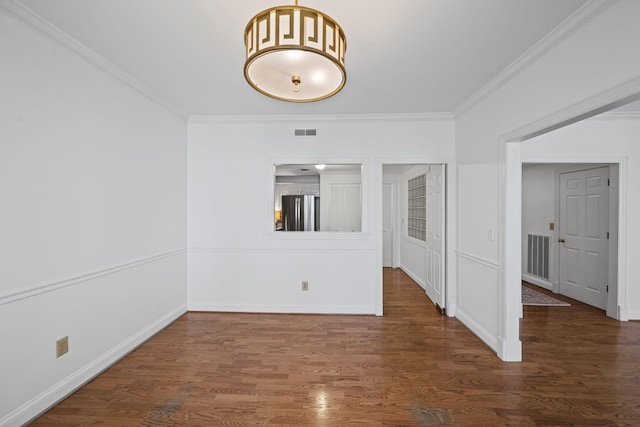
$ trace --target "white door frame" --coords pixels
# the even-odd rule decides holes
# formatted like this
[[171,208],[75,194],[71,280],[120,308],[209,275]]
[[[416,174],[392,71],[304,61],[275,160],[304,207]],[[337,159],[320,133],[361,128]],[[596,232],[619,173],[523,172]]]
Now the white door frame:
[[617,294],[614,300],[609,303],[607,312],[620,321],[628,321],[626,272],[626,242],[627,158],[622,156],[585,156],[575,155],[539,156],[520,156],[520,143],[503,143],[504,157],[510,161],[505,162],[503,188],[504,198],[501,202],[504,212],[501,225],[503,236],[500,247],[501,271],[499,288],[500,306],[499,326],[501,347],[498,354],[501,359],[509,361],[521,361],[522,351],[519,339],[519,321],[522,311],[520,282],[522,273],[521,262],[521,236],[522,167],[522,163],[565,163],[600,164],[605,163],[617,166],[618,170],[617,215],[618,226],[617,233],[617,246],[609,249],[618,255],[609,259],[617,259],[617,266],[610,264],[609,275],[615,275],[617,286]]
[[[543,162],[529,161],[532,157],[522,156],[522,163],[538,165],[556,165],[554,191],[555,191],[553,220],[555,224],[555,230],[551,232],[552,243],[557,246],[557,238],[562,237],[559,233],[562,219],[560,213],[560,178],[561,174],[605,167],[609,168],[609,174],[611,183],[609,189],[609,209],[608,213],[609,219],[608,229],[610,233],[608,256],[609,261],[608,268],[608,282],[609,290],[607,298],[607,316],[617,319],[617,252],[618,227],[617,223],[618,217],[618,183],[619,171],[618,164],[590,163],[567,163],[560,164],[556,162]],[[549,284],[531,282],[559,294],[561,268],[559,248],[552,251],[553,261],[553,266],[550,270]],[[523,280],[528,280],[523,271]]]
[[[391,268],[397,268],[398,264],[397,260],[398,258],[397,252],[398,242],[397,244],[398,226],[397,222],[398,214],[398,203],[397,199],[398,189],[398,181],[394,179],[395,180],[389,181],[383,181],[383,186],[391,186],[391,230],[392,234],[391,241]],[[384,193],[381,201],[384,203]],[[383,250],[384,248],[384,240],[383,242]]]
[[[627,158],[619,156],[601,156],[560,155],[556,156],[522,156],[519,164],[526,163],[560,163],[575,164],[576,166],[563,169],[561,173],[604,166],[611,166],[610,173],[611,179],[615,180],[610,193],[610,216],[609,220],[610,228],[614,234],[611,239],[609,255],[610,260],[609,277],[609,284],[614,287],[607,310],[607,315],[622,321],[628,320],[628,314],[626,308],[626,281],[623,281],[623,260],[626,256],[626,209],[627,187],[626,179],[627,169]],[[556,222],[558,222],[558,215],[559,207],[556,205]],[[617,181],[617,192],[615,186],[615,181]],[[615,221],[619,222],[616,227]],[[617,233],[613,231],[617,228]]]
[[[375,298],[376,304],[376,310],[375,314],[379,316],[383,315],[382,244],[382,213],[383,165],[388,164],[408,165],[429,164],[445,164],[445,219],[446,223],[445,227],[446,233],[445,239],[446,267],[445,280],[446,316],[455,317],[457,306],[457,288],[454,284],[456,283],[456,259],[455,254],[457,237],[456,230],[456,214],[457,186],[456,182],[457,170],[454,157],[430,157],[426,158],[380,158],[375,160],[376,176],[375,180],[376,196],[376,217],[375,221],[376,249],[376,265],[377,289]],[[401,235],[400,230],[396,230],[396,235]],[[394,264],[398,262],[394,256]]]
[[[570,106],[515,129],[499,138],[499,225],[502,232],[499,240],[498,335],[499,346],[497,355],[504,361],[522,361],[522,348],[519,336],[519,321],[521,310],[521,237],[522,161],[520,147],[521,142],[636,100],[640,99],[640,76],[637,77]],[[576,155],[540,158],[527,158],[525,162],[556,163],[603,163],[618,164],[619,169],[618,232],[618,263],[617,270],[618,288],[617,303],[619,320],[628,320],[627,305],[626,262],[627,257],[626,240],[627,161],[625,156],[614,156],[584,157]]]

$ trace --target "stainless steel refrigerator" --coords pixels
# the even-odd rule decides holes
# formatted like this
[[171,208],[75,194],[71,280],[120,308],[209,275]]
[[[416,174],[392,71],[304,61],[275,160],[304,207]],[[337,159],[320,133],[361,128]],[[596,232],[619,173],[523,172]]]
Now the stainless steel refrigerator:
[[282,218],[283,224],[282,229],[285,231],[320,231],[319,223],[320,211],[320,200],[319,196],[309,195],[284,195],[282,198]]

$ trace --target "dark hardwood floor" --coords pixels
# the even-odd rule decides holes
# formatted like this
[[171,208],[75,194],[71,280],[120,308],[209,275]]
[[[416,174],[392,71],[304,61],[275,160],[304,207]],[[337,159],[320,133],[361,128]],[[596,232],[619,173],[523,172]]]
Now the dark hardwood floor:
[[310,426],[433,426],[444,425],[467,426],[566,426],[640,426],[640,322],[618,322],[606,317],[602,311],[571,301],[571,307],[525,307],[521,331],[524,354],[523,363],[505,363],[455,319],[440,316],[423,291],[400,270],[385,269],[384,316],[288,315],[189,312],[104,373],[36,420],[34,426],[82,426],[98,424],[113,426],[214,426],[237,425]]

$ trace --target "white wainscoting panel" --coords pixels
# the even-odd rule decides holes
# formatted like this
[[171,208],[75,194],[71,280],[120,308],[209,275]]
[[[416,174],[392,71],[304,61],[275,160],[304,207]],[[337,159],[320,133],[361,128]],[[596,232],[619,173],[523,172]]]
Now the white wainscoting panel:
[[[25,424],[87,382],[183,314],[187,311],[185,282],[186,272],[186,250],[179,250],[164,256],[153,256],[147,261],[137,260],[92,273],[84,273],[75,278],[66,278],[73,285],[55,286],[60,281],[51,281],[52,286],[40,288],[40,292],[30,292],[10,301],[8,296],[0,307],[0,341],[13,351],[3,351],[0,367],[0,426],[13,426]],[[55,341],[65,336],[69,336],[69,352],[56,359]]]
[[457,318],[492,349],[497,352],[499,343],[498,336],[498,278],[499,268],[497,264],[488,260],[460,250],[456,251],[457,259],[457,275],[459,283],[463,283],[465,292],[458,292],[458,304],[456,314]]
[[[247,249],[193,248],[189,250],[188,308],[194,311],[268,312],[289,313],[375,314],[375,278],[376,250],[323,250],[307,249],[297,250],[275,249]],[[302,291],[302,281],[308,281],[309,291]]]

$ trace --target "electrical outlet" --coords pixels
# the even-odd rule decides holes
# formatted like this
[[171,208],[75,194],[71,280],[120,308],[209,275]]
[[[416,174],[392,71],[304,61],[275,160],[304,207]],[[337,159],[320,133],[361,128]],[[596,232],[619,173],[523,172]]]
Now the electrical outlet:
[[302,281],[302,291],[308,291],[309,286],[308,281]]
[[66,336],[56,341],[56,357],[58,358],[67,353],[69,349],[68,344],[68,336]]

